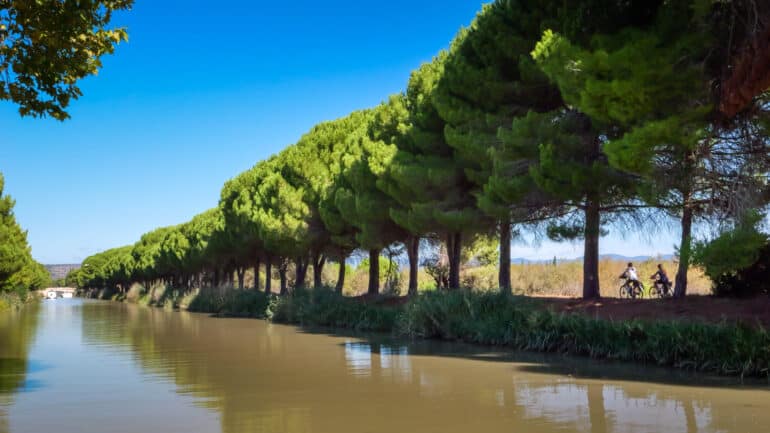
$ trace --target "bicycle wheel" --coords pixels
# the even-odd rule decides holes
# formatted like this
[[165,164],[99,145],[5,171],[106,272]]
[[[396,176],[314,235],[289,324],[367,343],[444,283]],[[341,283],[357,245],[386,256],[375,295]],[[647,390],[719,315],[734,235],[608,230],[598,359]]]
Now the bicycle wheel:
[[632,298],[635,299],[642,299],[644,293],[642,284],[637,282],[637,283],[633,285],[633,291]]
[[662,292],[659,284],[658,283],[654,283],[652,287],[650,289],[650,297],[652,298],[656,297],[658,298],[662,298],[663,296],[663,292]]
[[619,294],[620,298],[624,298],[625,299],[631,297],[631,292],[630,288],[627,283],[626,283],[621,286],[619,290]]

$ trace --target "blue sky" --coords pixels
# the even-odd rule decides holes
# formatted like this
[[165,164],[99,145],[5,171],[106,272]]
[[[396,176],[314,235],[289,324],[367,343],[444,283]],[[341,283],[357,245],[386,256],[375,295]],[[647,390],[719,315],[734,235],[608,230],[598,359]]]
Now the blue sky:
[[[99,75],[82,81],[83,97],[71,105],[72,119],[63,123],[50,119],[19,118],[15,105],[0,102],[0,170],[6,177],[6,191],[16,199],[16,216],[27,230],[35,258],[44,263],[76,263],[94,252],[134,242],[143,233],[156,227],[180,223],[216,204],[224,181],[292,143],[317,122],[337,118],[357,109],[373,106],[404,87],[410,71],[447,46],[460,27],[469,23],[482,3],[475,1],[403,1],[377,2],[329,1],[257,2],[240,0],[227,2],[227,8],[196,0],[138,0],[132,12],[117,15],[116,24],[129,26],[130,42],[120,45],[113,56],[106,58]],[[629,255],[671,253],[675,237],[667,233],[664,239],[641,240],[634,236],[624,239],[613,235],[603,241],[602,251]],[[582,245],[544,242],[536,248],[516,243],[512,249],[516,258],[580,257]]]

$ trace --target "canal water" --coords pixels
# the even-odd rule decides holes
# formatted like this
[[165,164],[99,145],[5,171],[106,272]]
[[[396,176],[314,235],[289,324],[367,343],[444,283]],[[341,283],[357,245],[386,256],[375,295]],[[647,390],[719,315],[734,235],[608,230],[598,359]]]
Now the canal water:
[[434,342],[407,342],[380,336],[328,334],[253,320],[225,319],[108,302],[73,300],[56,300],[0,317],[0,433],[177,432],[316,432],[320,433],[403,432],[587,432],[596,433],[709,432],[764,433],[770,431],[770,387],[767,382],[748,384],[633,365],[551,356],[499,352],[489,348]]

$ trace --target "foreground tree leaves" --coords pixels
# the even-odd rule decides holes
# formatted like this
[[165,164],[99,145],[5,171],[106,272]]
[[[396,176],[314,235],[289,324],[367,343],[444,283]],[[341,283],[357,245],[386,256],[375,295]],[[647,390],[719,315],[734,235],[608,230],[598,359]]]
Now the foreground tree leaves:
[[116,45],[128,39],[126,28],[109,28],[113,12],[130,9],[134,0],[98,0],[76,1],[53,0],[47,1],[13,0],[0,0],[0,100],[9,100],[18,105],[21,116],[43,117],[48,116],[60,120],[70,118],[66,110],[73,99],[80,97],[82,93],[76,82],[87,76],[96,74],[101,66],[101,56],[113,53]]

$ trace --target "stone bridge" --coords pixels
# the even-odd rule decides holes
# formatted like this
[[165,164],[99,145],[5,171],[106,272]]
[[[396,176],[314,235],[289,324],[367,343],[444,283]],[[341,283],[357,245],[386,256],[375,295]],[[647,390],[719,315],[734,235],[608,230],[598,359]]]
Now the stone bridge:
[[41,290],[42,296],[46,298],[70,298],[74,297],[76,290],[75,288],[61,287],[57,287],[53,288],[49,288]]

